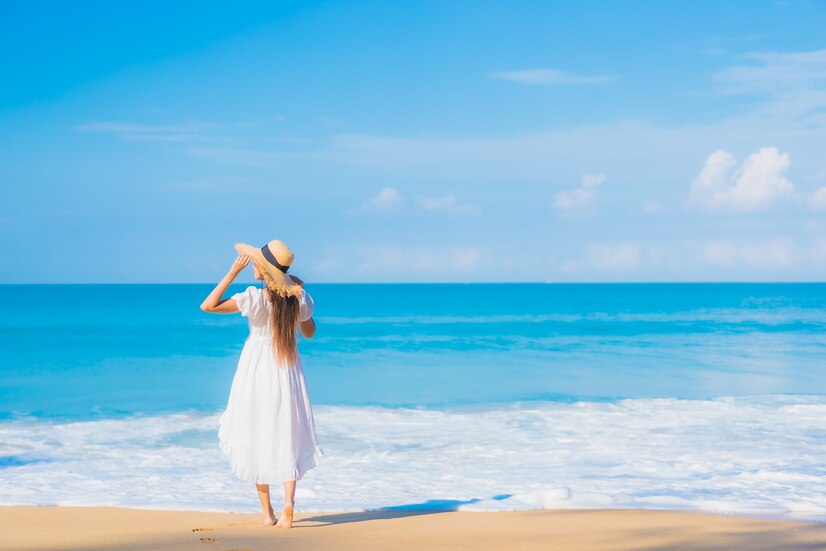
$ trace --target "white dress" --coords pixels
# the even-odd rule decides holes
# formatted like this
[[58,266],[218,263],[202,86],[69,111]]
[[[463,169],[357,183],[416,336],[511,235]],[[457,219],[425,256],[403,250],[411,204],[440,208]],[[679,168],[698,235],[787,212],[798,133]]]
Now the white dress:
[[[296,354],[295,364],[291,366],[278,365],[271,347],[271,306],[262,288],[250,286],[243,291],[232,296],[239,308],[241,315],[248,318],[249,335],[244,344],[232,383],[227,406],[220,418],[218,435],[220,448],[229,457],[233,473],[242,480],[262,484],[279,484],[285,481],[302,479],[307,471],[315,467],[324,453],[318,444],[311,405],[306,385],[300,356]],[[310,295],[303,289],[299,299],[300,308],[299,321],[306,321],[312,317],[314,304]]]

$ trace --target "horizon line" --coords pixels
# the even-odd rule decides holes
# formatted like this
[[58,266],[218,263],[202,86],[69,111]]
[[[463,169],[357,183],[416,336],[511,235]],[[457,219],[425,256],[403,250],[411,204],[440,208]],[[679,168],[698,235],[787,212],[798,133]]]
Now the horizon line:
[[[515,285],[542,285],[593,284],[610,284],[614,285],[631,284],[824,284],[826,280],[716,280],[674,281],[640,280],[638,281],[477,281],[430,281],[426,282],[408,281],[346,282],[317,282],[308,284],[315,285]],[[216,285],[215,281],[205,282],[4,282],[0,282],[0,286],[23,285]],[[230,285],[246,284],[255,285],[251,282],[234,282]]]

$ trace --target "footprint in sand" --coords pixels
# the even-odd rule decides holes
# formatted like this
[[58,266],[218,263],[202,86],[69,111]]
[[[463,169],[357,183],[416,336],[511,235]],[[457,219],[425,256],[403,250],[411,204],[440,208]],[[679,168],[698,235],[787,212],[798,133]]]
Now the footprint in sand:
[[191,530],[194,532],[207,532],[214,531],[214,528],[195,528]]

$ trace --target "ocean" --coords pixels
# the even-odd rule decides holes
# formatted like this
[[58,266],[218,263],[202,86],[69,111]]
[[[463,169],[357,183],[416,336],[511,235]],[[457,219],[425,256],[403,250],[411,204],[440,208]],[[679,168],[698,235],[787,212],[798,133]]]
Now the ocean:
[[[694,510],[826,521],[826,283],[576,284],[306,284],[315,302],[316,337],[299,343],[323,459],[297,486],[296,512],[387,509],[504,510],[542,508],[632,508]],[[198,308],[213,284],[110,285],[0,285],[5,304],[0,318],[0,505],[108,505],[145,508],[256,512],[260,509],[253,485],[236,479],[217,443],[217,426],[247,331],[246,317],[204,313]],[[243,290],[250,283],[234,284],[227,294]]]

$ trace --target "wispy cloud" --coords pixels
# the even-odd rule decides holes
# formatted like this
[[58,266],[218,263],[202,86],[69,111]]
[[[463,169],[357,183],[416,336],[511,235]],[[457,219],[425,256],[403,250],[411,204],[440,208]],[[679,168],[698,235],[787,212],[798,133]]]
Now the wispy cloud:
[[475,215],[480,213],[480,209],[474,205],[467,203],[459,203],[453,194],[440,197],[419,197],[417,201],[418,205],[425,210],[432,212],[441,212],[460,216],[471,215]]
[[602,85],[610,83],[616,80],[616,77],[612,75],[580,75],[549,68],[520,70],[488,73],[488,76],[495,79],[505,80],[522,84],[535,85]]
[[411,271],[418,272],[444,273],[449,272],[466,272],[474,270],[483,264],[486,252],[484,248],[472,246],[446,246],[442,247],[426,246],[418,247],[381,246],[367,248],[363,251],[361,269],[366,272],[383,271],[407,273]]
[[334,127],[342,127],[347,125],[347,121],[342,118],[336,117],[321,116],[317,118],[319,122],[327,126]]
[[796,258],[797,254],[795,243],[791,239],[785,238],[770,238],[763,240],[742,240],[730,239],[710,240],[704,243],[702,250],[702,257],[705,264],[715,267],[729,268],[743,266],[754,268],[781,268],[791,265]]
[[281,165],[285,160],[306,159],[311,155],[300,152],[296,152],[272,150],[255,150],[217,145],[192,145],[180,149],[187,154],[204,158],[217,163],[265,168],[271,168]]
[[584,174],[581,179],[580,187],[574,189],[562,191],[556,194],[553,205],[555,210],[562,211],[580,211],[586,209],[594,204],[596,197],[596,189],[603,184],[606,179],[605,174]]
[[399,191],[396,188],[388,187],[381,189],[377,196],[370,198],[361,205],[361,210],[366,211],[382,211],[384,212],[397,209],[404,205],[406,201]]
[[452,245],[437,246],[431,245],[414,246],[386,245],[361,245],[347,255],[334,253],[315,264],[314,269],[323,274],[331,273],[339,276],[343,273],[353,274],[358,280],[365,274],[380,274],[393,280],[410,281],[421,275],[428,275],[439,281],[448,281],[471,274],[490,260],[491,251],[487,247]]
[[806,88],[811,88],[826,81],[826,49],[813,51],[788,53],[762,52],[754,52],[743,55],[744,63],[721,70],[713,76],[716,80],[725,86],[725,91],[732,93],[763,93],[794,92]]
[[638,242],[621,241],[619,242],[610,242],[588,243],[584,248],[584,254],[578,258],[571,258],[560,261],[551,258],[552,269],[563,273],[580,271],[585,272],[597,271],[606,272],[626,272],[635,270],[641,266],[643,257],[644,246]]
[[762,116],[766,125],[771,127],[788,126],[790,121],[798,121],[802,127],[808,130],[826,129],[826,49],[811,51],[785,53],[769,52],[753,52],[742,56],[742,62],[715,73],[713,77],[717,85],[716,92],[729,95],[740,95],[754,100],[755,114]]
[[586,252],[590,265],[595,268],[601,270],[628,270],[636,268],[640,265],[642,247],[639,243],[626,242],[601,244],[588,244]]
[[[478,215],[481,209],[469,203],[460,203],[452,193],[451,195],[431,197],[425,196],[418,196],[413,209],[408,209],[407,213],[415,210],[459,216]],[[362,204],[359,211],[392,212],[400,213],[407,205],[408,201],[396,188],[385,187],[377,195],[369,199]]]
[[584,277],[593,272],[615,274],[640,273],[645,270],[649,273],[696,274],[701,280],[708,280],[708,274],[712,273],[718,276],[725,274],[733,275],[758,270],[774,273],[796,266],[826,265],[826,239],[799,241],[785,235],[772,235],[763,237],[683,239],[670,242],[644,243],[636,241],[592,242],[585,245],[579,256],[565,259],[550,258],[551,270],[561,274],[579,274]]
[[816,189],[810,196],[808,202],[811,209],[815,211],[826,211],[826,186]]
[[664,214],[672,211],[668,208],[655,201],[644,201],[642,208],[642,213],[648,215]]
[[144,141],[179,142],[188,142],[214,139],[205,133],[214,128],[214,125],[201,122],[194,122],[175,125],[150,125],[124,122],[102,121],[95,121],[75,125],[74,129],[80,132],[110,134],[125,140]]

